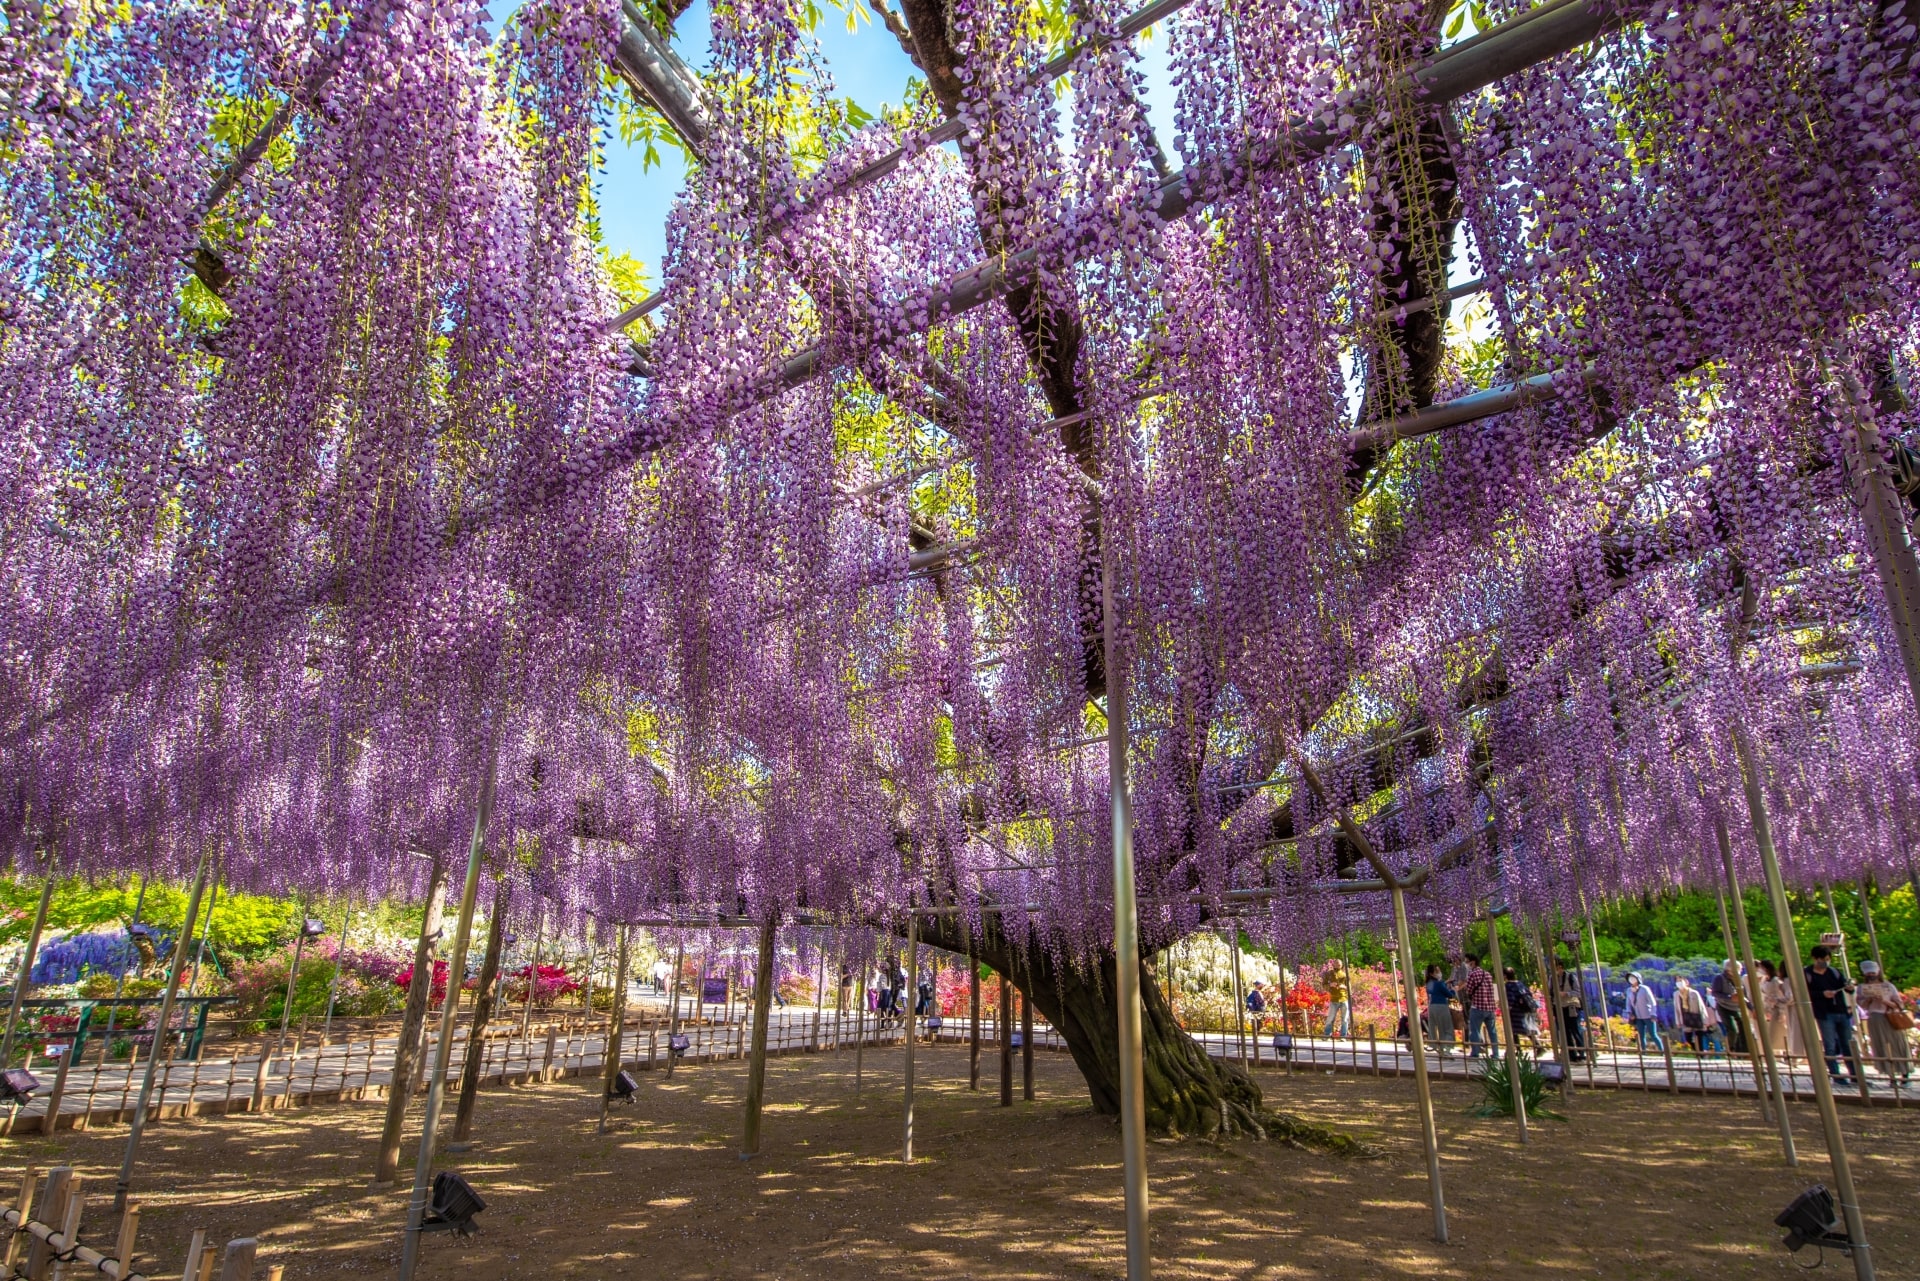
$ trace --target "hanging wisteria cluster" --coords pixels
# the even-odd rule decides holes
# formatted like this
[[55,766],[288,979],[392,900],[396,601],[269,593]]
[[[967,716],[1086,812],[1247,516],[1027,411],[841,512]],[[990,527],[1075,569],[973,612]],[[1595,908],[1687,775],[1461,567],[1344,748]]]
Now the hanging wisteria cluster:
[[1381,897],[1345,893],[1372,855],[1422,877],[1417,909],[1454,931],[1492,900],[1533,913],[1717,876],[1721,832],[1753,877],[1736,735],[1752,745],[1792,880],[1905,876],[1920,823],[1920,739],[1889,555],[1912,555],[1904,526],[1876,544],[1867,494],[1907,460],[1920,261],[1920,120],[1914,19],[1902,2],[1485,5],[1487,32],[1412,0],[1193,0],[1168,19],[1178,135],[1155,137],[1127,14],[1110,0],[1074,7],[1061,45],[1041,6],[950,0],[938,29],[905,29],[926,81],[899,114],[854,131],[792,0],[718,3],[658,312],[629,325],[589,236],[590,180],[632,6],[532,2],[492,38],[478,0],[145,0],[112,10],[14,4],[0,33],[0,838],[22,866],[50,848],[64,870],[186,873],[204,856],[248,888],[417,896],[432,864],[465,851],[483,773],[499,774],[488,853],[522,920],[711,922],[797,912],[866,946],[910,904],[940,906],[1071,959],[1099,953],[1112,932],[1106,695],[1125,682],[1146,950],[1228,915],[1289,953],[1384,914]]

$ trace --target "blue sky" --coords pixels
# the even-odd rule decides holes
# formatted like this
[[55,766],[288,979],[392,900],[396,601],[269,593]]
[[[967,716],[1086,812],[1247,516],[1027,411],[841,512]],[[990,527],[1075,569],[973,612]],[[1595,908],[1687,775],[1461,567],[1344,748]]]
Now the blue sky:
[[[598,181],[602,236],[609,250],[629,253],[646,264],[649,286],[658,287],[665,240],[665,220],[674,198],[684,185],[685,173],[681,156],[670,148],[661,149],[662,164],[643,169],[643,147],[625,147],[615,133],[608,138],[606,166]],[[850,34],[845,13],[827,5],[816,34],[839,96],[849,97],[869,112],[877,113],[882,104],[900,104],[916,70],[890,34],[861,9],[862,19]],[[1163,145],[1171,151],[1172,95],[1164,30],[1156,30],[1143,45],[1150,113]],[[679,20],[675,47],[688,62],[703,71],[708,65],[709,14],[705,0],[699,0]]]

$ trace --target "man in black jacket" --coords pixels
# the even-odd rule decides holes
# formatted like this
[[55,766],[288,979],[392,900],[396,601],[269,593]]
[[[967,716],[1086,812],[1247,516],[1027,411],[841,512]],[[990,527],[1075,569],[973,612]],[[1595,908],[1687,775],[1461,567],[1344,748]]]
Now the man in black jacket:
[[1830,966],[1830,949],[1822,943],[1811,950],[1811,963],[1804,972],[1812,1007],[1819,1027],[1827,1069],[1838,1085],[1852,1086],[1853,1078],[1840,1074],[1838,1064],[1843,1056],[1854,1073],[1860,1072],[1853,1045],[1851,993],[1854,985],[1845,975]]

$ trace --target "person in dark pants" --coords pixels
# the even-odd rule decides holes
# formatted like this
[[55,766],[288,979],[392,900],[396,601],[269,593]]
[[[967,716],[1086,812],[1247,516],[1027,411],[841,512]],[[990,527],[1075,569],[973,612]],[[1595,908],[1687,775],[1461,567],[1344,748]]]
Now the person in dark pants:
[[1710,989],[1720,1021],[1725,1031],[1730,1053],[1747,1053],[1745,1014],[1740,969],[1735,960],[1727,959],[1721,972],[1713,978]]
[[1586,1027],[1584,993],[1577,965],[1564,960],[1559,962],[1557,969],[1557,999],[1555,1004],[1560,1016],[1560,1034],[1569,1052],[1569,1062],[1582,1062],[1586,1056]]
[[1844,1057],[1853,1073],[1857,1075],[1860,1070],[1853,1043],[1851,994],[1854,986],[1848,978],[1830,965],[1831,950],[1822,943],[1811,950],[1811,963],[1804,972],[1811,1003],[1820,1031],[1826,1065],[1836,1084],[1852,1086],[1854,1078],[1839,1073],[1839,1060]]

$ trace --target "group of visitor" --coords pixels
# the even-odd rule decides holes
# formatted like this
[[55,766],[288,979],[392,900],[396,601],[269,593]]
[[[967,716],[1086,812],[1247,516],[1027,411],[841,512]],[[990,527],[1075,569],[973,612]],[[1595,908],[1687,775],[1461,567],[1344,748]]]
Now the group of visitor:
[[[1822,944],[1812,947],[1802,978],[1820,1041],[1819,1052],[1837,1086],[1857,1087],[1863,1071],[1855,1029],[1864,1027],[1870,1063],[1889,1080],[1905,1085],[1912,1076],[1912,1056],[1908,1034],[1916,1026],[1911,1004],[1873,959],[1860,963],[1861,980],[1857,984],[1835,965],[1832,948]],[[1749,1053],[1751,1037],[1774,1052],[1797,1058],[1809,1054],[1794,1010],[1795,992],[1777,964],[1769,960],[1757,960],[1759,1008],[1754,1010],[1743,966],[1729,958],[1704,990],[1685,976],[1677,976],[1671,1001],[1672,1024],[1695,1054]],[[1664,1051],[1660,1000],[1639,971],[1628,973],[1622,1011],[1642,1050]],[[1562,1003],[1580,1011],[1585,1001],[1571,966],[1561,974],[1566,982]],[[1585,1020],[1570,1018],[1563,1021],[1570,1031]]]
[[1425,1012],[1422,1020],[1427,1036],[1441,1055],[1450,1055],[1457,1044],[1457,1033],[1463,1030],[1471,1058],[1494,1052],[1497,1041],[1497,1014],[1504,999],[1517,1037],[1529,1038],[1537,1050],[1539,1042],[1537,1006],[1531,991],[1508,966],[1499,982],[1483,967],[1478,953],[1469,953],[1458,959],[1451,972],[1437,962],[1428,966],[1424,975]]

